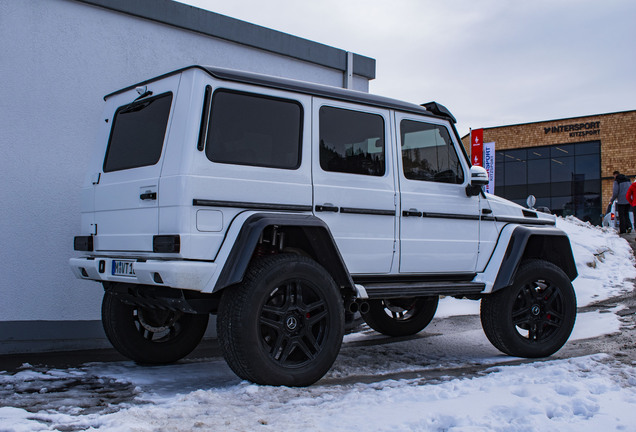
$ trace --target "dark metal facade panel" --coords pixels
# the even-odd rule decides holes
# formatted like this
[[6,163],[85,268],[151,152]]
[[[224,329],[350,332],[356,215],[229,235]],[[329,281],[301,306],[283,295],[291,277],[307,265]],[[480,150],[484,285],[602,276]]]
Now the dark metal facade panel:
[[[75,1],[154,21],[221,39],[339,70],[346,71],[346,51],[240,20],[170,0],[73,0]],[[369,79],[375,79],[376,65],[375,59],[356,54],[353,55],[353,73]]]

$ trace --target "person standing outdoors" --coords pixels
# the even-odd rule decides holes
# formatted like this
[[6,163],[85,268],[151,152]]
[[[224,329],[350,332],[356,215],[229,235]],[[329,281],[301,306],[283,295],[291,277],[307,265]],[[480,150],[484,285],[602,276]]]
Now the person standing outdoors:
[[636,182],[635,180],[629,187],[626,194],[626,198],[631,206],[632,206],[632,211],[634,215],[634,220],[636,223]]
[[613,175],[615,179],[613,187],[613,193],[610,202],[616,200],[619,222],[619,233],[623,234],[632,230],[632,225],[629,216],[629,211],[631,206],[626,196],[630,185],[629,179],[618,171],[614,171]]

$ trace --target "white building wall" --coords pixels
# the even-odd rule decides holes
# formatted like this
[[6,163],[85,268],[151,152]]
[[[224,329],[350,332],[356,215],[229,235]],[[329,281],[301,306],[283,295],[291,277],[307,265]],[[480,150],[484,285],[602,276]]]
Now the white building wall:
[[[0,324],[11,322],[11,329],[20,329],[19,321],[99,321],[102,290],[99,284],[74,279],[68,265],[68,258],[74,255],[73,238],[79,231],[79,192],[101,118],[104,95],[125,86],[191,64],[213,65],[342,86],[344,76],[341,71],[263,51],[152,21],[69,0],[0,0]],[[0,354],[22,350],[20,336],[6,335],[0,337]],[[368,91],[368,79],[355,76],[354,88]],[[48,335],[41,338],[50,342],[55,336]]]

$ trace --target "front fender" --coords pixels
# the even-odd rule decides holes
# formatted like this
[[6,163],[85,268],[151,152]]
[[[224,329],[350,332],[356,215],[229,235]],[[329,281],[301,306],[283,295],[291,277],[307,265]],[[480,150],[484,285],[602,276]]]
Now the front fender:
[[485,293],[497,291],[511,285],[521,262],[526,259],[541,259],[551,262],[563,270],[570,280],[574,280],[578,274],[569,239],[566,233],[559,229],[552,227],[512,225],[506,225],[502,231],[498,244],[484,272],[478,275],[473,281],[486,283]]

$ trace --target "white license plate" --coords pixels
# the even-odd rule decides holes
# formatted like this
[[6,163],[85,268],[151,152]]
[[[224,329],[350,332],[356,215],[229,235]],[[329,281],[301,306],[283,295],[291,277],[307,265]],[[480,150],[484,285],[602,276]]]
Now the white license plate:
[[135,277],[133,265],[134,261],[112,260],[112,268],[111,275],[116,276]]

